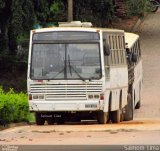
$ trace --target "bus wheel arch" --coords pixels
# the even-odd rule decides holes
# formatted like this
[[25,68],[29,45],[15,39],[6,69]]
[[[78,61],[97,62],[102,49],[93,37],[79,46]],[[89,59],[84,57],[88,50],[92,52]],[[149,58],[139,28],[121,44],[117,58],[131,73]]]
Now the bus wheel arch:
[[98,111],[97,116],[97,120],[99,124],[106,124],[109,120],[109,112],[111,108],[110,109],[111,105],[111,99],[112,95],[110,91],[109,97],[108,108],[108,112],[100,111]]
[[133,120],[133,104],[132,97],[130,93],[128,93],[127,100],[127,105],[125,107],[125,114],[123,114],[124,121],[128,121]]
[[119,101],[119,109],[115,111],[111,111],[110,114],[111,119],[112,123],[119,123],[123,120],[122,113],[122,90],[120,90]]

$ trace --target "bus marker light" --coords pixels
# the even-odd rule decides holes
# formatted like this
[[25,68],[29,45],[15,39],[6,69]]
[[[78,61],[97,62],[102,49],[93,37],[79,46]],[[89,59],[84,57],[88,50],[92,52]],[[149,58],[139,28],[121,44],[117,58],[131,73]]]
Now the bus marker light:
[[32,100],[32,96],[33,95],[29,94],[29,100]]
[[100,100],[104,100],[104,94],[101,94],[100,96]]

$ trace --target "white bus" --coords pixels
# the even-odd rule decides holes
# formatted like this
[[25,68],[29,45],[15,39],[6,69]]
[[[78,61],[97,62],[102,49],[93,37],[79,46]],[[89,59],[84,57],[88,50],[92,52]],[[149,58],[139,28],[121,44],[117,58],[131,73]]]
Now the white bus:
[[[141,105],[141,99],[142,83],[143,74],[142,71],[143,71],[142,68],[142,63],[141,52],[139,36],[135,34],[131,33],[125,33],[125,38],[127,46],[126,49],[127,54],[129,51],[129,53],[134,54],[136,55],[136,59],[135,63],[129,64],[128,62],[129,66],[129,70],[128,68],[129,76],[130,77],[134,77],[132,78],[134,79],[128,78],[132,81],[130,81],[132,84],[131,90],[130,93],[131,91],[134,107],[137,109],[139,109]],[[133,76],[132,75],[133,73]]]
[[90,118],[98,121],[98,123],[104,124],[110,121],[117,123],[124,120],[133,120],[133,110],[140,107],[140,99],[142,83],[142,65],[140,48],[138,35],[126,33],[122,30],[79,27],[54,27],[52,28],[45,28],[32,30],[30,36],[30,41],[28,65],[28,74],[27,78],[29,106],[31,112],[35,112],[36,121],[37,125],[43,125],[46,121],[51,125],[53,122],[62,123],[66,120],[74,119],[81,120]]

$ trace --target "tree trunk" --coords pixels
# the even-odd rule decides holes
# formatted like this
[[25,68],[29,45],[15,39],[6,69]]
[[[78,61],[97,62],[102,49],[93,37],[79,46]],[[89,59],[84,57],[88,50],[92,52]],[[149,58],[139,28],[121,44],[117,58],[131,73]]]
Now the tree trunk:
[[74,21],[73,20],[73,0],[68,0],[68,22]]

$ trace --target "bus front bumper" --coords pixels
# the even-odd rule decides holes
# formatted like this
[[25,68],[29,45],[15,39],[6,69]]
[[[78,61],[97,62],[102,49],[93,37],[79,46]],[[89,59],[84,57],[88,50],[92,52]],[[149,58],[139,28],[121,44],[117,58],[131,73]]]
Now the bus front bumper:
[[63,111],[91,111],[102,110],[102,105],[100,105],[99,100],[96,100],[92,101],[29,101],[29,107],[31,112],[34,111],[32,112],[46,111],[50,112]]

